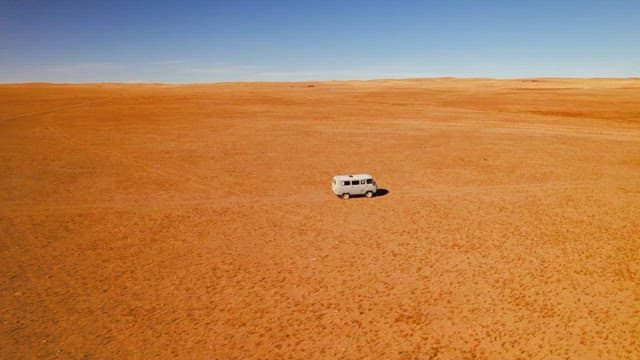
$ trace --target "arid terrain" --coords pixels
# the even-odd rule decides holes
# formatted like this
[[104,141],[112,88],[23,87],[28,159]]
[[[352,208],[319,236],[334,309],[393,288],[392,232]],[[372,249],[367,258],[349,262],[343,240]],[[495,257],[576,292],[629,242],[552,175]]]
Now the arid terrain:
[[[539,79],[505,80],[443,78],[344,82],[238,83],[198,85],[126,84],[53,85],[45,84],[0,85],[0,358],[80,358],[343,359],[368,358],[391,359],[640,358],[640,79]],[[333,174],[371,173],[384,191],[374,198],[339,199],[330,191]]]

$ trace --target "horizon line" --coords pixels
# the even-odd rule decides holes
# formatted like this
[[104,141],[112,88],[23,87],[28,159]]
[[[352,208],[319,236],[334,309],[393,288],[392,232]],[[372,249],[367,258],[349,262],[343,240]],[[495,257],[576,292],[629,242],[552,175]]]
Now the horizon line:
[[276,84],[299,83],[359,82],[392,81],[440,80],[491,80],[500,81],[545,80],[640,80],[640,76],[618,77],[597,76],[591,77],[573,77],[551,76],[529,77],[468,77],[446,76],[438,76],[436,77],[419,77],[397,78],[348,79],[298,80],[285,81],[271,80],[267,81],[261,80],[218,81],[194,82],[166,82],[144,81],[110,81],[88,82],[60,82],[38,81],[12,82],[4,82],[0,81],[0,85],[208,85],[231,84]]

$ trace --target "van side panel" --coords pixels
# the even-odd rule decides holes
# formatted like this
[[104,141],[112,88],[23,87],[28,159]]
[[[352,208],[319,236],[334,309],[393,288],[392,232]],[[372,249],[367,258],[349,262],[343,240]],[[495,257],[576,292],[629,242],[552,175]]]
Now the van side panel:
[[334,176],[332,180],[332,190],[336,195],[340,196],[346,193],[353,195],[362,195],[368,192],[376,193],[377,187],[373,178],[373,177],[367,174],[362,174],[358,175],[344,175]]

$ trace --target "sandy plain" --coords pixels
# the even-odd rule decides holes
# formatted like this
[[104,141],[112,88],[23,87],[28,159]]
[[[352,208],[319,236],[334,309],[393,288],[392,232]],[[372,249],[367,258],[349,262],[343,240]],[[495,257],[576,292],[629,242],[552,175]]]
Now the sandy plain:
[[[0,87],[0,358],[141,358],[298,359],[640,358],[640,79],[412,79],[380,81],[169,85],[92,84],[88,85],[21,84]],[[385,194],[372,198],[338,199],[331,193],[330,178],[337,173],[372,173]]]

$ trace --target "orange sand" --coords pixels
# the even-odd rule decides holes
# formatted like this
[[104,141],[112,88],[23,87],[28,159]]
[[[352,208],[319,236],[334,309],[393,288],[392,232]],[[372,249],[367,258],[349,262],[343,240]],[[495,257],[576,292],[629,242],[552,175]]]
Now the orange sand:
[[[356,82],[255,83],[177,86],[100,84],[86,85],[0,85],[0,358],[159,358],[297,359],[626,358],[640,358],[640,79],[569,79],[489,80],[430,79]],[[338,199],[331,193],[330,180],[334,174],[370,172],[388,193],[374,198]]]

